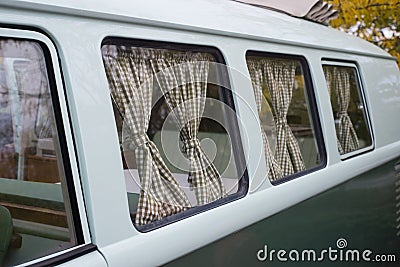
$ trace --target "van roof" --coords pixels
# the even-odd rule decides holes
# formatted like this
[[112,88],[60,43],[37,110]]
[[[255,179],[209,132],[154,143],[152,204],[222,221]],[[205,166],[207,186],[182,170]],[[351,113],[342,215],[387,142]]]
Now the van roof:
[[195,31],[280,43],[338,51],[388,58],[392,58],[387,52],[368,42],[353,36],[325,26],[302,19],[295,18],[285,14],[229,0],[149,0],[143,1],[121,0],[99,0],[93,1],[71,0],[2,0],[0,5],[13,6],[26,9],[31,9],[89,17],[151,25],[170,28],[188,29]]

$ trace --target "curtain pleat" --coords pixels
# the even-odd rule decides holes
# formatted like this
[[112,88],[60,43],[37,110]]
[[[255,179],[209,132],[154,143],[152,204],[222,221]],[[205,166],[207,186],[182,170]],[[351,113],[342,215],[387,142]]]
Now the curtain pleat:
[[117,106],[124,118],[124,121],[129,128],[131,140],[135,147],[135,151],[138,168],[139,176],[141,180],[141,188],[135,223],[138,225],[143,225],[151,222],[182,211],[190,207],[190,203],[185,194],[165,164],[156,146],[148,137],[146,133],[149,124],[151,112],[151,105],[153,86],[153,73],[148,59],[157,56],[148,51],[121,49],[117,51],[111,49],[103,54],[108,79],[110,84],[111,94]]
[[290,127],[287,122],[287,113],[291,102],[294,83],[296,66],[294,61],[286,60],[272,60],[264,60],[264,74],[267,87],[270,93],[272,105],[275,113],[275,120],[277,135],[277,142],[275,152],[275,158],[282,170],[282,175],[285,176],[305,170],[305,166],[298,143]]
[[226,192],[219,173],[214,165],[201,148],[198,136],[199,127],[205,106],[209,65],[211,58],[206,55],[188,55],[176,53],[178,54],[161,57],[151,61],[153,66],[153,70],[159,85],[164,94],[166,101],[180,128],[180,138],[183,144],[183,151],[186,155],[189,161],[190,169],[188,181],[195,193],[198,205],[203,205],[222,198],[226,196]]
[[[331,85],[333,77],[331,76],[333,76],[332,72],[331,72],[326,68],[324,68],[324,73],[327,85],[328,93],[331,99],[331,91],[332,93]],[[337,143],[337,147],[340,154],[344,154],[344,152],[341,144],[338,138],[336,136]]]
[[[258,112],[260,115],[262,111],[263,87],[263,69],[261,65],[254,61],[248,60],[249,71],[253,87]],[[262,136],[263,144],[264,151],[268,168],[268,175],[270,180],[272,181],[283,177],[281,168],[275,159],[272,151],[266,134],[260,122],[260,127]]]
[[348,111],[350,100],[350,74],[346,69],[334,67],[333,70],[333,85],[336,91],[337,98],[338,102],[338,113],[337,115],[339,119],[339,128],[337,132],[338,138],[342,148],[343,153],[347,153],[355,150],[359,148],[359,143],[357,135],[350,117]]

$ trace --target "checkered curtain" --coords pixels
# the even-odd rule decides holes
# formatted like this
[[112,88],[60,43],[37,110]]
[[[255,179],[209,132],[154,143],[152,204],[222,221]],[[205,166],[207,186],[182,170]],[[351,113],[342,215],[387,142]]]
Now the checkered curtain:
[[[324,73],[327,85],[328,93],[331,98],[331,89],[332,73],[328,68],[324,68]],[[338,150],[340,154],[344,154],[343,149],[341,143],[340,143],[338,138],[336,138],[337,140],[337,144]]]
[[[263,69],[261,64],[254,60],[248,60],[248,66],[251,79],[255,96],[258,113],[261,114],[262,110],[263,88]],[[282,178],[282,171],[274,156],[272,151],[266,134],[260,122],[260,126],[262,137],[265,157],[269,169],[268,172],[269,179],[272,181],[277,179]]]
[[139,176],[141,180],[141,189],[135,222],[138,225],[146,224],[151,222],[182,211],[190,207],[190,203],[185,194],[163,161],[161,156],[156,146],[149,138],[146,133],[149,123],[151,112],[151,105],[153,86],[153,76],[149,60],[155,56],[149,50],[131,49],[122,47],[116,48],[113,46],[103,46],[103,57],[110,86],[111,94],[127,125],[130,131],[130,137],[135,147],[135,151],[138,168]]
[[180,138],[183,144],[183,151],[186,155],[189,161],[190,169],[188,181],[192,189],[194,189],[198,205],[203,205],[227,196],[219,173],[214,165],[201,148],[198,137],[198,133],[201,119],[204,109],[206,100],[207,82],[209,67],[209,63],[213,58],[203,54],[189,54],[176,52],[165,56],[161,56],[152,62],[154,70],[158,82],[164,94],[167,103],[175,118],[180,129]]
[[350,75],[347,69],[342,68],[338,67],[333,67],[333,78],[332,83],[335,90],[337,96],[338,106],[338,111],[337,116],[339,120],[339,126],[337,131],[337,135],[342,148],[342,154],[344,154],[355,150],[359,148],[359,143],[357,135],[350,117],[348,113],[348,109],[351,97],[350,92]]
[[275,120],[277,135],[277,142],[275,152],[275,158],[282,170],[282,175],[285,176],[304,170],[306,170],[298,143],[290,127],[287,122],[287,114],[291,101],[295,78],[296,62],[291,60],[269,59],[265,61],[264,68],[264,72],[266,84],[271,96],[271,100],[274,111]]

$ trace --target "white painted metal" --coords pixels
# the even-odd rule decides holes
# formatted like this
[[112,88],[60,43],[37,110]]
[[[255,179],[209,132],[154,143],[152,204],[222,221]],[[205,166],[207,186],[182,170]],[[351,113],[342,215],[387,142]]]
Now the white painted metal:
[[346,35],[337,31],[324,26],[276,12],[247,5],[228,0],[172,0],[168,1],[158,0],[139,1],[119,0],[110,1],[104,0],[93,1],[65,0],[56,1],[48,0],[2,0],[1,6],[12,6],[27,10],[39,10],[55,14],[66,14],[107,21],[115,21],[155,26],[161,28],[168,28],[222,35],[297,45],[308,47],[317,47],[322,49],[347,51],[355,53],[364,53],[384,57],[390,57],[388,53],[367,42],[350,35]]
[[[274,12],[227,1],[198,0],[188,1],[181,0],[165,1],[150,0],[137,2],[117,0],[113,1],[17,1],[3,0],[0,4],[0,23],[35,27],[45,31],[54,42],[61,65],[80,171],[80,182],[75,172],[75,182],[78,189],[81,181],[92,240],[98,247],[110,266],[149,266],[162,264],[216,240],[332,187],[399,155],[400,149],[398,114],[400,114],[400,76],[395,62],[387,53],[368,43],[332,29]],[[235,71],[229,70],[238,116],[241,120],[240,127],[250,181],[250,193],[243,198],[205,212],[146,233],[141,233],[135,229],[130,220],[127,201],[125,183],[111,101],[100,50],[102,39],[111,36],[214,46],[221,51],[227,63]],[[256,107],[245,61],[246,50],[252,50],[305,56],[310,68],[328,159],[326,168],[275,187],[265,178],[266,169],[261,148],[262,142],[258,127]],[[375,138],[375,150],[344,161],[338,156],[334,122],[321,63],[324,58],[357,62],[362,79]],[[61,97],[65,124],[68,128],[65,100]],[[54,56],[54,65],[58,73],[58,62]],[[78,200],[83,212],[83,200]]]

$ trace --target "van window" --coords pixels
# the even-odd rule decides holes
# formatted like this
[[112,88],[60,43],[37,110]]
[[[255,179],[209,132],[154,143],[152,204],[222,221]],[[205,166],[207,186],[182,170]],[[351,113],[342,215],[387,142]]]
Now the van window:
[[292,57],[267,54],[256,52],[248,52],[246,58],[257,106],[260,122],[260,128],[263,140],[265,158],[268,169],[268,176],[271,181],[278,181],[285,177],[318,167],[322,162],[321,155],[317,140],[316,135],[318,129],[313,121],[313,115],[311,111],[310,99],[313,100],[310,85],[306,80],[310,78],[304,74],[307,69],[305,61],[299,57]]
[[329,92],[332,109],[334,116],[337,139],[338,152],[342,155],[365,148],[370,147],[372,143],[371,135],[368,127],[365,106],[362,96],[357,71],[354,67],[344,66],[336,66],[324,65],[323,68]]
[[42,257],[71,247],[77,244],[69,201],[62,152],[60,148],[59,135],[57,131],[51,95],[52,90],[56,90],[50,85],[44,50],[46,49],[34,41],[0,38],[0,189],[0,266],[12,266]]
[[[216,49],[139,41],[127,41],[121,44],[119,40],[110,40],[101,47],[111,95],[120,142],[130,210],[133,221],[140,230],[150,229],[155,225],[161,225],[187,214],[197,213],[200,207],[209,207],[244,194],[244,187],[241,178],[246,171],[237,162],[240,157],[240,145],[234,109],[226,100],[232,98],[223,81],[227,75],[223,64],[216,62],[221,57]],[[168,220],[162,221],[167,216]]]

